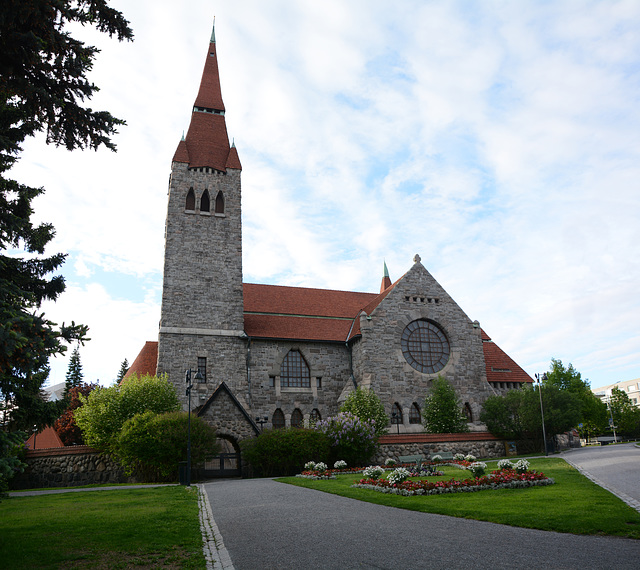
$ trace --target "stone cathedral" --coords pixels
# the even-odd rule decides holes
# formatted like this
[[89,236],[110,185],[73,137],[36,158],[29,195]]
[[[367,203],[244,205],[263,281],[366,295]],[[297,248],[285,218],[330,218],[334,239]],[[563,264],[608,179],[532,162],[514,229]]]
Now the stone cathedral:
[[199,371],[201,378],[192,388],[192,408],[217,429],[220,436],[234,442],[258,433],[260,428],[294,426],[336,414],[349,392],[360,385],[375,390],[400,432],[421,432],[421,406],[434,378],[441,375],[449,380],[460,396],[472,430],[484,429],[478,420],[483,401],[490,395],[520,386],[533,380],[491,340],[476,321],[471,320],[426,269],[417,254],[407,272],[393,283],[384,264],[380,292],[355,292],[246,283],[242,282],[241,163],[235,144],[230,145],[226,127],[215,38],[211,37],[188,131],[179,143],[172,160],[165,234],[165,253],[161,318],[157,342],[147,342],[127,374],[166,374],[187,408],[185,370]]

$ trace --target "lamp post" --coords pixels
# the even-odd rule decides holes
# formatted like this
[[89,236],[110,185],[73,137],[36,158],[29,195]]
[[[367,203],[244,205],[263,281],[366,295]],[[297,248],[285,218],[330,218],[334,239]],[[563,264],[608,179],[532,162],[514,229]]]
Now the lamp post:
[[260,424],[260,430],[262,433],[263,429],[263,425],[268,422],[268,417],[266,416],[262,417],[264,418],[256,417],[255,419],[256,423]]
[[[609,419],[610,427],[612,428],[614,436],[614,443],[617,443],[617,438],[612,412],[612,408],[610,404],[610,400],[607,401],[607,406],[610,413],[610,421]],[[34,442],[35,444],[35,440],[34,438]]]
[[542,381],[546,381],[547,377],[546,373],[543,373],[542,376],[536,373],[535,376],[539,386],[539,391],[541,412],[543,439],[545,455],[548,455],[547,447],[545,426],[544,421],[544,417],[542,397]]
[[[191,414],[191,401],[192,379],[192,373],[191,369],[187,369],[185,376],[185,381],[187,385],[186,390],[186,394],[188,397],[188,431],[187,454],[187,463],[186,486],[190,487],[191,477],[191,420],[190,422]],[[199,369],[197,370],[195,376],[196,382],[200,382],[204,379]]]
[[35,452],[36,448],[36,439],[38,430],[36,424],[34,424],[32,429],[33,429],[34,438],[33,443],[33,449]]

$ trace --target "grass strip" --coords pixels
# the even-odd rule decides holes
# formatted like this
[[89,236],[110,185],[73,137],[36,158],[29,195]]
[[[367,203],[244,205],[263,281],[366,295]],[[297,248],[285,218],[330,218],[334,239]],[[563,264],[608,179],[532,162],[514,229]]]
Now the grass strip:
[[178,486],[86,492],[9,498],[0,502],[0,568],[106,568],[121,569],[135,567],[160,568],[206,568],[199,525],[197,489]]
[[[562,459],[554,458],[530,459],[530,468],[542,472],[556,481],[554,485],[521,489],[504,489],[465,493],[408,497],[381,493],[373,490],[352,488],[352,484],[362,477],[357,475],[339,475],[336,479],[316,480],[292,477],[277,479],[282,482],[382,505],[411,510],[478,520],[541,530],[578,534],[619,536],[629,538],[640,539],[640,513],[610,493],[589,480]],[[443,467],[445,475],[432,480],[462,479],[470,477],[470,473],[451,467]],[[496,468],[496,462],[486,461],[489,471]]]

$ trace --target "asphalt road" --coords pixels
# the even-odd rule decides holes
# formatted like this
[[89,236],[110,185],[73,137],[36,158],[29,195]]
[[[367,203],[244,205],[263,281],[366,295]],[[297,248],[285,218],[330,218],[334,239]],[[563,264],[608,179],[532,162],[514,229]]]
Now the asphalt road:
[[[565,452],[561,455],[575,466],[588,473],[606,488],[623,498],[628,497],[634,500],[636,504],[640,505],[640,448],[633,443],[625,444],[598,446],[581,448]],[[640,569],[640,559],[637,565]]]
[[533,568],[572,569],[636,569],[640,567],[640,540],[552,533],[385,507],[275,482],[269,479],[238,480],[209,481],[205,486],[215,520],[235,570],[306,569],[376,569],[425,568],[430,570],[463,568],[467,570]]

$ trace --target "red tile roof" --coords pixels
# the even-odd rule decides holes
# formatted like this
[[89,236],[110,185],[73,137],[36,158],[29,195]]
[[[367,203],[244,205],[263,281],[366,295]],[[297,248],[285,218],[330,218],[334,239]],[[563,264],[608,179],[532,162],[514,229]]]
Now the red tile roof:
[[37,450],[45,449],[60,448],[64,446],[56,431],[52,427],[48,426],[41,431],[35,434],[35,448],[34,445],[34,434],[31,435],[25,443],[29,450],[39,449]]
[[179,143],[173,158],[174,162],[188,163],[191,168],[209,167],[225,173],[227,168],[242,169],[236,148],[230,148],[224,113],[224,104],[222,100],[215,42],[210,42],[209,48],[198,93],[196,98],[189,128],[185,139]]
[[530,383],[534,381],[525,371],[491,340],[491,338],[482,330],[483,349],[485,361],[487,380],[490,382],[505,382]]
[[131,376],[135,374],[140,377],[146,374],[155,375],[157,370],[158,345],[158,341],[147,341],[125,375],[122,381],[124,381]]
[[225,110],[224,104],[222,99],[217,58],[216,42],[210,42],[198,94],[193,106],[221,111]]

